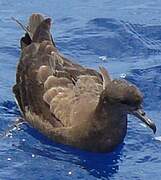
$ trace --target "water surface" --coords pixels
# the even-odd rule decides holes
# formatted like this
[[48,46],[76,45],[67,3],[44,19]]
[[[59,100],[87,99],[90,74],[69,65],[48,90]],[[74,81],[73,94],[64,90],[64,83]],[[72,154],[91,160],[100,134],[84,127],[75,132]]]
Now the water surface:
[[90,153],[86,152],[52,142],[26,124],[19,125],[19,128],[15,128],[0,140],[0,180],[18,180],[35,179],[41,180],[85,179],[89,180],[102,179],[116,180],[133,179],[153,179],[160,180],[161,172],[161,128],[160,121],[161,113],[160,111],[161,105],[161,20],[160,16],[161,10],[161,2],[157,0],[152,1],[148,0],[119,0],[115,1],[107,0],[85,0],[77,1],[53,0],[42,1],[34,0],[22,1],[0,0],[0,133],[2,134],[8,128],[20,117],[20,113],[15,103],[12,91],[12,87],[15,82],[16,65],[20,54],[19,47],[19,42],[20,36],[24,33],[11,19],[12,16],[18,18],[22,23],[26,23],[27,17],[34,12],[39,12],[51,17],[53,20],[52,32],[57,45],[61,52],[83,65],[97,69],[99,65],[105,66],[109,71],[113,77],[125,78],[138,86],[144,94],[144,106],[146,111],[152,119],[156,122],[157,128],[157,133],[155,137],[149,129],[142,126],[138,120],[133,117],[129,117],[128,130],[125,140],[114,152],[107,154]]

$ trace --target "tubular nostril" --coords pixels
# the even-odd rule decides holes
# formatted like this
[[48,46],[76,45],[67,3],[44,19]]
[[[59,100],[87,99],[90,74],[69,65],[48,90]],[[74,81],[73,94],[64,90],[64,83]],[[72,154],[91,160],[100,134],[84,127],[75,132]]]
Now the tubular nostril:
[[141,109],[138,110],[142,116],[145,116],[146,113]]

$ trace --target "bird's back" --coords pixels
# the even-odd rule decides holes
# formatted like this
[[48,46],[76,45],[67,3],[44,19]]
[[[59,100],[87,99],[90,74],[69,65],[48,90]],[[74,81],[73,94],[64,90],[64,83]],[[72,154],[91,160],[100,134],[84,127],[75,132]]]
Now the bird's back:
[[[22,49],[20,60],[17,69],[16,84],[14,87],[14,92],[20,108],[24,115],[26,119],[34,126],[39,129],[45,128],[47,129],[59,127],[69,127],[76,123],[87,119],[89,115],[95,108],[98,102],[100,94],[102,91],[102,80],[101,76],[97,71],[85,68],[69,60],[61,55],[53,43],[51,39],[44,39],[43,41],[40,37],[41,41],[34,42]],[[40,33],[41,28],[41,24],[40,24],[38,32]],[[42,33],[44,37],[46,36]]]

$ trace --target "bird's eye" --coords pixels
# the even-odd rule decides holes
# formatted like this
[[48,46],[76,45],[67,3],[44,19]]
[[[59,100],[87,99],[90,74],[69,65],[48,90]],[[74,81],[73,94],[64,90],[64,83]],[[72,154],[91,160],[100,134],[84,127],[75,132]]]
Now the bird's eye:
[[128,104],[130,103],[126,100],[121,100],[120,103],[123,104],[129,105]]
[[130,106],[135,106],[136,102],[131,101],[127,100],[122,100],[120,101],[121,103],[122,104]]
[[138,106],[140,103],[140,101],[135,101],[125,100],[121,100],[120,103],[125,105],[132,106]]

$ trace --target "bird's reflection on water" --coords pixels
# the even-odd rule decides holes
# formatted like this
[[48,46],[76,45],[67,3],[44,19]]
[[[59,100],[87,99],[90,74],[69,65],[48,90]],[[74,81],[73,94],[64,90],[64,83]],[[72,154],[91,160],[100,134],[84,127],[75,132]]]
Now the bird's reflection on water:
[[[25,134],[28,134],[26,139],[30,138],[28,136],[32,137],[30,142],[26,140],[24,141],[20,141],[20,143],[15,147],[17,148],[25,152],[26,152],[39,156],[47,158],[61,162],[71,163],[85,170],[91,175],[97,178],[108,178],[114,175],[119,169],[119,162],[121,161],[123,144],[122,144],[114,151],[110,153],[93,153],[80,150],[64,145],[54,143],[34,129],[25,124],[21,127],[23,130]],[[34,141],[33,143],[33,139],[34,137]]]

